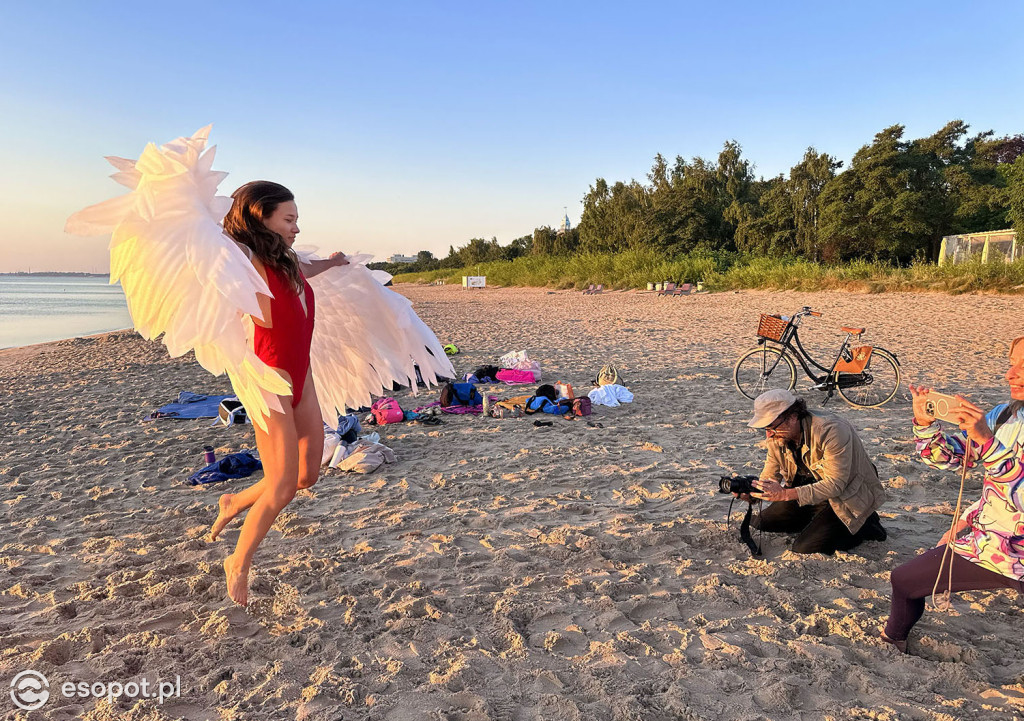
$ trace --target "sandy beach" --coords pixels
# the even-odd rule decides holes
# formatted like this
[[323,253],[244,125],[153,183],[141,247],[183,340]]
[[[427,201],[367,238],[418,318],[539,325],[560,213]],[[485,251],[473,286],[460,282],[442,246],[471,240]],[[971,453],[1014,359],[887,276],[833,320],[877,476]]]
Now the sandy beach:
[[[50,680],[50,700],[40,711],[18,711],[8,696],[0,706],[6,719],[160,720],[597,721],[693,719],[1024,719],[1024,624],[1019,597],[1009,591],[960,593],[950,614],[927,610],[904,657],[877,638],[889,611],[889,571],[935,543],[948,526],[959,488],[957,474],[932,471],[915,461],[906,380],[966,392],[983,407],[1005,400],[1008,341],[1024,332],[1021,298],[970,295],[735,292],[670,298],[635,292],[595,295],[541,290],[401,286],[442,342],[457,342],[459,374],[523,347],[543,365],[545,381],[566,381],[585,390],[605,362],[616,361],[637,401],[619,409],[596,407],[590,424],[553,417],[553,427],[535,427],[530,419],[444,417],[442,426],[399,424],[380,430],[399,460],[367,476],[330,470],[285,509],[256,555],[248,609],[227,601],[221,563],[238,537],[236,522],[214,544],[205,541],[221,493],[242,488],[253,479],[196,487],[185,484],[209,443],[221,454],[255,446],[251,427],[209,428],[209,421],[139,421],[182,391],[228,393],[229,383],[129,331],[0,352],[0,477],[5,521],[0,539],[0,679],[32,668]],[[760,435],[745,427],[752,405],[732,387],[732,365],[741,351],[753,346],[759,312],[792,312],[805,304],[825,313],[801,329],[811,349],[838,346],[840,325],[867,326],[865,340],[897,352],[905,378],[899,396],[880,410],[856,410],[836,398],[825,408],[852,421],[876,463],[889,499],[880,513],[890,539],[831,557],[792,555],[789,536],[764,536],[766,557],[756,561],[724,522],[729,500],[716,492],[719,475],[761,469]],[[165,701],[66,697],[59,691],[62,682],[124,682],[180,676],[180,695]],[[432,390],[395,394],[406,410],[437,398]],[[969,478],[965,502],[977,499],[981,477]],[[813,410],[823,397],[800,383]]]

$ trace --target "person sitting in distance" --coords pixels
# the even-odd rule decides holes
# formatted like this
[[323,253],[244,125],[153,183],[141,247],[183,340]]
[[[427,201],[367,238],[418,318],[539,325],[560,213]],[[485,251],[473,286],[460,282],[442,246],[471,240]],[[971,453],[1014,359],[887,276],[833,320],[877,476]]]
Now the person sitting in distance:
[[848,551],[866,540],[884,541],[887,535],[876,512],[886,498],[875,468],[854,428],[845,420],[825,413],[808,411],[805,401],[787,390],[777,389],[762,393],[754,402],[754,416],[747,426],[766,431],[767,455],[759,480],[751,483],[761,491],[752,496],[772,503],[762,510],[756,524],[763,532],[799,533],[792,547],[793,552],[833,554],[837,550]]

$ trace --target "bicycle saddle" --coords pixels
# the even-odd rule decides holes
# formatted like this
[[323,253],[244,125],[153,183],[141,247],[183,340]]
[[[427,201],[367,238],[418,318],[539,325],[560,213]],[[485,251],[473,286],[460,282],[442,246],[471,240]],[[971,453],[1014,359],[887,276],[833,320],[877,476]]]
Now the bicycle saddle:
[[865,328],[841,327],[841,331],[849,333],[855,335],[861,335],[865,332]]

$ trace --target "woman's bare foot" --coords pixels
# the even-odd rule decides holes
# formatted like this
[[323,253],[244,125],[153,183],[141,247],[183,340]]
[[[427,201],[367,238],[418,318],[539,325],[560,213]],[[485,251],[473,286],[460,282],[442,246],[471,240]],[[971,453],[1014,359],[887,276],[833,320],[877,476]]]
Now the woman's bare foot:
[[902,653],[906,654],[908,651],[907,640],[893,640],[887,636],[884,630],[882,630],[879,635],[883,641],[894,646]]
[[233,601],[242,606],[247,606],[248,584],[248,578],[249,568],[240,564],[232,554],[226,558],[223,565],[225,570],[228,595]]
[[218,503],[219,509],[218,515],[208,535],[209,541],[215,541],[220,533],[233,518],[240,512],[232,506],[232,501],[235,497],[231,494],[222,494],[219,499]]

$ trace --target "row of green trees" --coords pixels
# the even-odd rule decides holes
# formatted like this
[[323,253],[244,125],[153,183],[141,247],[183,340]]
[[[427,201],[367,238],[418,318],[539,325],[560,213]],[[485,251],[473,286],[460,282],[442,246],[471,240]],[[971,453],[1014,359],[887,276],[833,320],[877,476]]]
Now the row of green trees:
[[645,181],[609,182],[599,177],[584,198],[580,226],[565,233],[545,226],[502,247],[496,239],[475,238],[440,259],[422,250],[415,265],[377,264],[392,272],[418,272],[461,267],[531,255],[561,255],[652,249],[671,257],[696,251],[730,251],[774,257],[798,257],[827,264],[862,258],[905,265],[912,260],[936,260],[942,236],[1012,227],[1024,239],[1024,134],[996,138],[992,131],[969,135],[969,125],[956,119],[929,137],[907,140],[902,124],[884,129],[856,153],[847,167],[834,157],[810,147],[789,173],[766,179],[755,177],[753,164],[743,157],[739,143],[727,141],[715,161],[677,156],[672,165],[659,153]]
[[579,230],[575,228],[565,231],[557,231],[547,226],[536,228],[533,234],[514,239],[507,246],[501,246],[496,238],[489,240],[474,238],[458,249],[450,245],[448,256],[438,259],[429,251],[419,251],[415,263],[371,263],[368,267],[384,270],[392,274],[407,273],[418,273],[437,270],[461,268],[496,261],[510,261],[520,257],[532,255],[564,255],[574,253],[579,245]]
[[904,264],[915,258],[936,260],[943,235],[1000,229],[1013,225],[1024,236],[1024,135],[996,138],[991,131],[969,136],[967,125],[957,119],[929,137],[906,141],[901,124],[886,128],[858,151],[844,171],[842,161],[811,147],[788,174],[759,180],[736,142],[726,142],[716,161],[676,158],[672,167],[658,154],[645,184],[637,182],[608,184],[600,178],[586,195],[580,228],[580,250],[598,252],[652,246],[671,255],[703,249],[740,251],[775,257],[793,256],[828,262],[867,258]]

